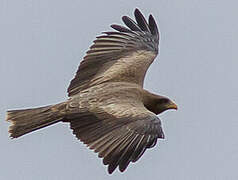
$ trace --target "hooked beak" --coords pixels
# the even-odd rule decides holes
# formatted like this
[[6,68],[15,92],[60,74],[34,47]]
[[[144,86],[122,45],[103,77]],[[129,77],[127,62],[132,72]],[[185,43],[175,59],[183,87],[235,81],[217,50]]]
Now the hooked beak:
[[177,110],[178,108],[178,107],[175,103],[171,101],[172,102],[168,104],[167,108],[169,109],[173,109]]

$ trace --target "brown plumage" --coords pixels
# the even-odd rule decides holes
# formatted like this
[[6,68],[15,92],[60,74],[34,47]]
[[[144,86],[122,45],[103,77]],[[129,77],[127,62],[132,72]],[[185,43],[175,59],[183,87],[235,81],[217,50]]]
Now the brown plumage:
[[153,94],[143,89],[143,83],[146,72],[148,68],[158,54],[159,32],[154,19],[150,14],[148,23],[137,8],[135,14],[136,22],[124,15],[122,19],[127,27],[116,25],[110,26],[117,31],[106,32],[95,40],[80,65],[75,77],[71,82],[68,91],[69,99],[65,102],[50,106],[31,109],[19,110],[12,110],[7,112],[7,121],[12,123],[9,129],[10,137],[16,138],[30,132],[61,121],[70,123],[70,126],[77,138],[84,142],[91,149],[98,153],[98,157],[103,158],[103,163],[108,166],[108,172],[111,173],[118,167],[123,172],[127,167],[130,162],[135,162],[142,156],[146,149],[155,146],[158,138],[164,139],[164,134],[161,125],[161,121],[156,115],[168,109],[177,109],[177,107],[172,101],[165,97]]

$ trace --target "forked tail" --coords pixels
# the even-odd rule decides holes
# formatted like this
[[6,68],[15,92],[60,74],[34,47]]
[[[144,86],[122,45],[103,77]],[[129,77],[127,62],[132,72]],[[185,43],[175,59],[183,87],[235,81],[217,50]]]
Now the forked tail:
[[65,110],[65,103],[61,103],[59,104],[53,105],[37,108],[29,109],[17,110],[13,110],[7,111],[6,121],[12,122],[9,128],[10,137],[15,138],[19,137],[23,135],[31,132],[44,127],[51,125],[60,121],[64,118]]

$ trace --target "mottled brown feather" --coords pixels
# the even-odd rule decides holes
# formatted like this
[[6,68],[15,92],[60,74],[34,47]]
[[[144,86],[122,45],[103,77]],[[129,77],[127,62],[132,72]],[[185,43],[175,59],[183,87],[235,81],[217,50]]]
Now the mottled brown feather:
[[170,100],[164,97],[153,94],[143,89],[144,78],[147,70],[157,55],[158,51],[159,37],[159,32],[154,19],[150,14],[148,23],[137,8],[135,14],[136,22],[124,15],[122,19],[127,27],[116,25],[110,26],[117,31],[105,32],[95,40],[83,59],[74,78],[71,82],[68,91],[69,99],[65,102],[49,106],[31,109],[7,111],[7,120],[12,123],[9,129],[10,136],[14,138],[61,121],[65,122],[69,122],[74,135],[83,142],[91,149],[98,153],[98,157],[103,158],[103,163],[108,166],[108,172],[111,173],[118,167],[121,172],[125,171],[130,162],[136,162],[143,154],[147,149],[155,146],[159,138],[164,139],[164,134],[161,125],[161,121],[156,115],[170,108],[177,108]]
[[117,31],[113,32],[104,32],[105,35],[98,36],[94,43],[87,52],[86,56],[83,59],[74,78],[71,82],[68,88],[68,95],[72,96],[85,89],[100,83],[112,81],[112,82],[119,81],[130,82],[139,84],[142,88],[145,73],[150,65],[152,63],[158,52],[158,46],[159,42],[158,35],[158,29],[152,16],[150,18],[149,26],[142,14],[136,8],[135,12],[136,22],[127,16],[123,16],[122,20],[126,24],[127,28],[119,25],[112,25],[111,27]]
[[[70,122],[73,133],[91,149],[98,153],[98,156],[103,158],[103,164],[108,165],[108,172],[111,173],[119,166],[120,171],[124,171],[130,162],[134,162],[138,160],[147,148],[153,147],[156,143],[158,138],[164,138],[164,136],[159,118],[154,114],[146,109],[140,100],[142,98],[135,99],[131,99],[135,92],[131,91],[132,92],[124,91],[122,87],[118,96],[110,99],[106,99],[99,101],[95,101],[96,104],[91,104],[90,110],[85,113],[81,113],[82,117],[79,116],[75,118],[68,116],[68,121]],[[106,96],[108,95],[104,92],[106,94],[100,94]],[[122,98],[126,96],[128,98]]]

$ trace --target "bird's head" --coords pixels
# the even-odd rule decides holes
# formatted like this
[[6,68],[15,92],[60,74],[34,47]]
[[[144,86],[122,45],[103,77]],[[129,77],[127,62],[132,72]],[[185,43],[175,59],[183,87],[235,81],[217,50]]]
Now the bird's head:
[[177,110],[178,108],[176,104],[168,98],[166,97],[161,96],[157,96],[157,99],[155,101],[154,113],[157,114],[159,114],[165,111],[170,109],[174,109]]

